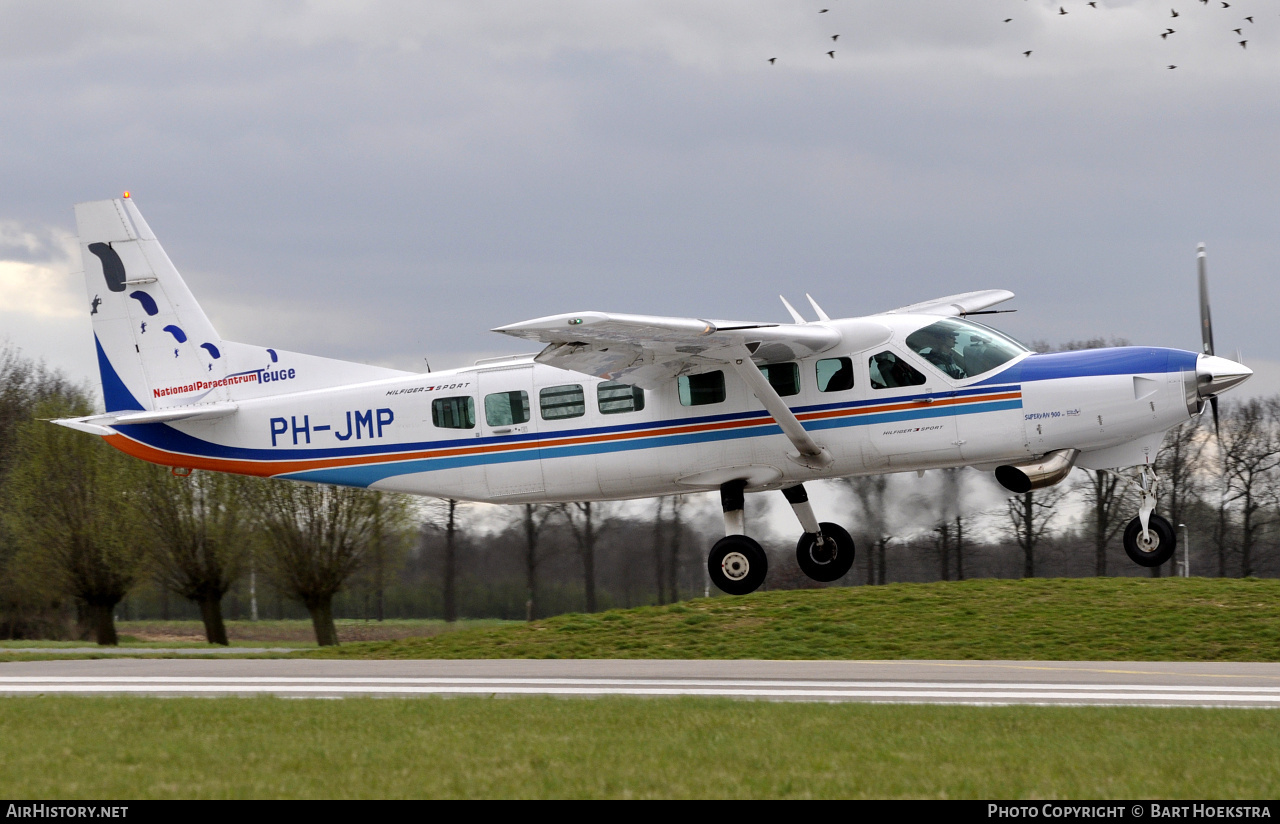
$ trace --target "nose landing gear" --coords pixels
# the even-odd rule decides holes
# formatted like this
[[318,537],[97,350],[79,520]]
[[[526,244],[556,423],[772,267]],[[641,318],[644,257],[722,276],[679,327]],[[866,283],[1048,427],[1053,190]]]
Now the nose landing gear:
[[1128,481],[1137,488],[1140,498],[1139,515],[1128,524],[1123,535],[1123,545],[1126,553],[1131,560],[1144,567],[1158,567],[1173,557],[1176,547],[1176,534],[1172,525],[1169,521],[1153,512],[1157,497],[1156,492],[1158,478],[1149,466],[1143,466],[1136,478],[1128,477]]

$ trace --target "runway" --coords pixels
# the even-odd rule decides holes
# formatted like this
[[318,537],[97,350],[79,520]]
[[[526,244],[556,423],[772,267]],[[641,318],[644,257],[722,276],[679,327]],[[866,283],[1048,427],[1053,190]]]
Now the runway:
[[524,696],[596,697],[611,695],[654,697],[696,696],[764,700],[992,705],[1068,705],[1280,707],[1280,664],[1203,663],[943,661],[468,660],[362,661],[267,659],[101,659],[0,663],[0,695],[52,694],[181,696],[272,695],[297,698],[455,696]]

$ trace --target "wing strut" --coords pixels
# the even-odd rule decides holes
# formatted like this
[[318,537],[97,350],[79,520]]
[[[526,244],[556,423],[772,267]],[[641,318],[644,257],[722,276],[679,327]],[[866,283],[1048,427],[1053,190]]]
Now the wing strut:
[[833,462],[833,458],[828,451],[815,442],[751,359],[750,351],[744,345],[731,348],[729,362],[774,419],[799,453],[791,458],[802,465],[815,469],[825,468]]

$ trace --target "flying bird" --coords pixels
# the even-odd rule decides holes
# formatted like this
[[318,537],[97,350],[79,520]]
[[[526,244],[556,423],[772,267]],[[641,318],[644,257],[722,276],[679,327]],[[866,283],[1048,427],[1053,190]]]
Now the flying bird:
[[1244,19],[1251,23],[1255,22],[1254,21],[1252,16],[1246,16]]
[[1175,65],[1169,65],[1167,68],[1170,70],[1176,69],[1178,67]]
[[1176,33],[1171,28],[1165,32],[1160,34],[1161,39],[1167,39],[1169,34]]
[[1179,13],[1175,10],[1171,9],[1171,16],[1175,18],[1179,16]]
[[771,57],[773,58],[769,58],[767,62],[771,63],[769,64],[773,64],[775,63],[777,59],[776,57]]
[[1060,7],[1059,15],[1065,15],[1069,13],[1062,7]]
[[837,41],[840,35],[836,34],[831,37],[832,41]]
[[1087,6],[1088,5],[1095,8],[1097,7],[1097,3],[1095,2],[1088,2]]
[[1238,35],[1242,35],[1242,30],[1241,28],[1237,28],[1232,30]]
[[833,49],[832,51],[828,51],[827,53],[833,60],[835,56],[835,52]]
[[1243,48],[1247,49],[1247,40],[1243,40],[1239,42],[1239,44]]
[[1032,53],[1031,49],[1027,51],[1023,52],[1024,56],[1029,57]]
[[1012,18],[1007,18],[1002,21],[1006,23],[1011,22]]
[[822,9],[817,13],[826,13],[830,10],[828,9]]

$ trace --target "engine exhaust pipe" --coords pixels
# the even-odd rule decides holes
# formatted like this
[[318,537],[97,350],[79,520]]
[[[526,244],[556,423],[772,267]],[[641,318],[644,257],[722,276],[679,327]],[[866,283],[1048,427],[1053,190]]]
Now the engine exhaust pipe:
[[1054,485],[1063,480],[1070,472],[1080,451],[1076,449],[1063,449],[1048,453],[1040,459],[1024,463],[1003,465],[996,468],[995,475],[998,482],[1009,491],[1020,494]]

